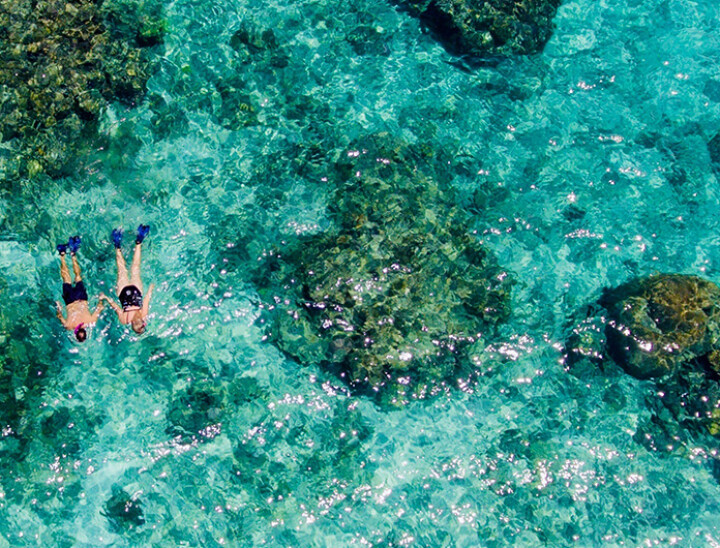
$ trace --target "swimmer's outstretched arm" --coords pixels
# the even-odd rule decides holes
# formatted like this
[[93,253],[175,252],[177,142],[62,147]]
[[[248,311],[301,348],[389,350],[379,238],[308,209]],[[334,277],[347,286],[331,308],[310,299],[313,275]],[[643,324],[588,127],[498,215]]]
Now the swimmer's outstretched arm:
[[93,323],[97,321],[101,312],[102,312],[104,308],[104,304],[102,302],[101,298],[99,298],[97,307],[91,317]]
[[143,316],[147,316],[149,309],[150,300],[152,295],[153,290],[155,286],[151,283],[145,296],[143,306],[142,308]]
[[64,317],[62,312],[63,308],[60,302],[56,301],[55,303],[56,307],[56,315],[58,319],[65,328],[66,326],[66,318]]

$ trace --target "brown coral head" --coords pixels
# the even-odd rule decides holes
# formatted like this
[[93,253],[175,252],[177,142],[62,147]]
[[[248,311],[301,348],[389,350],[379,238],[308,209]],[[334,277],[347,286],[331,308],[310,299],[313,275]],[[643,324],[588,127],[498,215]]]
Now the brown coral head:
[[599,303],[608,309],[608,321],[606,325],[607,349],[611,357],[627,371],[638,378],[658,377],[675,371],[681,364],[704,357],[714,350],[718,340],[718,318],[720,314],[720,289],[713,283],[694,276],[670,274],[664,274],[637,279],[605,292]]

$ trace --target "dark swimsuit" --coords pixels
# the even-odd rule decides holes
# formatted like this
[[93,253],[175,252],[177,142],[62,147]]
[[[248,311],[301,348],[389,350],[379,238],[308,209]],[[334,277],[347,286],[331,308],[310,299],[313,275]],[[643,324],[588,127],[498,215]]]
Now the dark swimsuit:
[[74,286],[68,283],[63,283],[62,287],[63,295],[62,293],[63,299],[66,305],[70,304],[77,301],[88,301],[88,296],[83,281],[77,281]]
[[121,291],[118,297],[123,310],[127,310],[129,308],[142,308],[142,292],[134,285],[126,285]]

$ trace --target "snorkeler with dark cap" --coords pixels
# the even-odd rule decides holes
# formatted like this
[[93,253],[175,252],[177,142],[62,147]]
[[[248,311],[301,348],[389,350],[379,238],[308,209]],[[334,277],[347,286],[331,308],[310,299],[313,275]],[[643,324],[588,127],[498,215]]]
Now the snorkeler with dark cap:
[[[96,322],[104,307],[100,301],[93,314],[89,313],[88,296],[81,275],[81,270],[76,255],[81,243],[80,236],[72,236],[66,244],[58,244],[56,248],[60,256],[63,298],[66,310],[66,317],[63,316],[61,303],[56,300],[57,316],[65,328],[73,331],[76,339],[80,342],[84,342],[87,338],[87,327]],[[74,274],[74,285],[71,281],[69,269],[66,260],[66,252],[70,251]]]
[[127,267],[122,252],[122,240],[123,234],[121,229],[113,229],[112,238],[116,251],[116,262],[118,271],[117,278],[117,293],[120,304],[118,304],[104,294],[99,295],[101,299],[105,299],[116,312],[121,323],[126,325],[131,324],[133,330],[138,334],[144,333],[146,329],[149,306],[154,284],[149,285],[147,294],[143,297],[143,286],[140,275],[141,255],[142,242],[149,233],[150,227],[142,224],[138,227],[134,251],[129,277]]

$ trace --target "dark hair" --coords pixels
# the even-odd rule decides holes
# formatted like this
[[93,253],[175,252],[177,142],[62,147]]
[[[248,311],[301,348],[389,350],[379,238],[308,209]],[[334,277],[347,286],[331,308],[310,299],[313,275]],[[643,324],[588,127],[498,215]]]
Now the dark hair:
[[75,333],[76,339],[80,342],[84,342],[87,338],[87,333],[85,329],[81,327],[75,331]]

